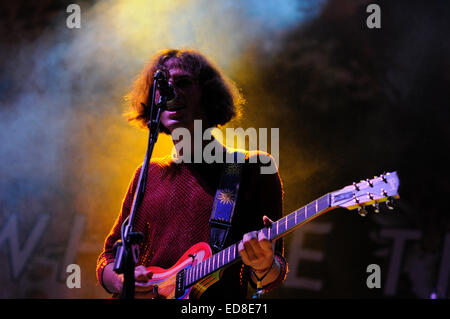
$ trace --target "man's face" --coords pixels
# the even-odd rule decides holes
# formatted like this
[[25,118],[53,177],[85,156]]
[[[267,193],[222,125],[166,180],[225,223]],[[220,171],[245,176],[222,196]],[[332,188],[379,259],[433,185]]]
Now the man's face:
[[[167,110],[163,111],[161,115],[161,123],[172,133],[173,130],[180,127],[184,127],[193,132],[194,124],[194,120],[206,120],[206,114],[201,104],[201,89],[198,82],[191,73],[183,69],[176,63],[171,63],[172,60],[168,60],[166,64],[169,74],[168,82],[173,85],[176,95],[175,99],[168,102],[167,105]],[[156,104],[159,99],[159,93],[157,90],[156,95]]]

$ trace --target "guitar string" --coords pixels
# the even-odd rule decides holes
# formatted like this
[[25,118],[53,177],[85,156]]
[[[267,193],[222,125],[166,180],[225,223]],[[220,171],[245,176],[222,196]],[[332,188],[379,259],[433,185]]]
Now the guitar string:
[[[234,254],[236,256],[236,247],[243,241],[240,241],[232,245],[219,252],[191,267],[182,269],[188,272],[194,272],[191,281],[186,283],[188,285],[199,280],[208,274],[201,274],[205,271],[209,274],[221,268],[225,265],[232,261],[228,260],[220,265],[220,257],[222,257],[222,261],[225,257],[225,251],[230,250],[233,246]],[[273,223],[270,228],[268,227],[264,228],[262,231],[271,229],[273,226],[273,224],[280,222],[282,220],[286,219],[286,224],[287,224],[294,219],[296,214],[300,213],[304,213],[306,217],[306,207],[312,203],[301,208],[296,211],[289,214],[283,218]],[[340,205],[345,204],[360,197],[367,196],[367,194],[361,194],[345,201]],[[210,262],[213,258],[217,258],[218,262],[212,267]],[[234,257],[234,260],[237,260],[241,258],[240,255]],[[293,227],[286,227],[283,232],[287,231],[289,229]],[[207,264],[208,262],[210,268],[207,272]],[[311,217],[318,213],[317,211],[309,217]],[[227,260],[231,256],[228,253]],[[307,217],[301,221],[303,221],[309,218]],[[278,230],[275,234],[278,235]],[[200,278],[195,278],[198,276]],[[222,254],[222,256],[218,255]],[[198,274],[196,273],[198,270]]]

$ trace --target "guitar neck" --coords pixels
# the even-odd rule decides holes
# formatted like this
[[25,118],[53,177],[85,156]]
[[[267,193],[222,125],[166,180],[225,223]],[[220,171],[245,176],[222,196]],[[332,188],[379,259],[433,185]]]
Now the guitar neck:
[[[314,218],[331,209],[331,194],[326,194],[320,198],[301,208],[295,211],[273,223],[270,227],[266,227],[261,230],[268,239],[274,240],[283,236],[296,229]],[[185,285],[187,287],[192,285],[201,279],[228,265],[241,259],[238,249],[239,243],[235,243],[219,252],[207,259],[189,268],[184,270]]]

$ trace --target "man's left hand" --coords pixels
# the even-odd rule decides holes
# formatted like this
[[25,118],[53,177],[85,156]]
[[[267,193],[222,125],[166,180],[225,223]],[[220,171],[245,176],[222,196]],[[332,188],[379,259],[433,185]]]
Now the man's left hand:
[[[274,259],[274,252],[272,244],[262,231],[254,231],[244,234],[242,241],[238,244],[238,249],[244,263],[252,268],[256,273],[260,270],[265,270],[270,269],[273,263]],[[265,226],[268,226],[272,224],[272,222],[267,216],[263,216],[263,221]]]

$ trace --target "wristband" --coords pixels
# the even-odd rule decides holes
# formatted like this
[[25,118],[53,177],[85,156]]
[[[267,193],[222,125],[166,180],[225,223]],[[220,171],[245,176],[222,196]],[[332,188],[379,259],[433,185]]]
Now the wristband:
[[[257,270],[252,267],[252,272],[255,277],[257,281],[257,289],[262,289],[262,281],[268,274],[271,270],[275,264],[275,258],[274,258],[272,263],[270,267],[264,269],[258,270]],[[266,272],[260,277],[259,278],[256,274],[256,271],[261,272]]]

